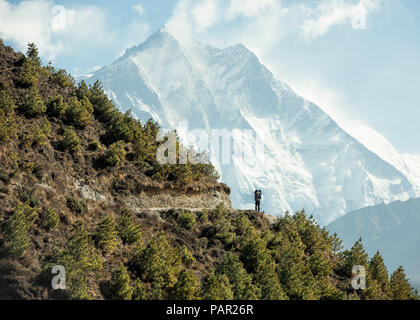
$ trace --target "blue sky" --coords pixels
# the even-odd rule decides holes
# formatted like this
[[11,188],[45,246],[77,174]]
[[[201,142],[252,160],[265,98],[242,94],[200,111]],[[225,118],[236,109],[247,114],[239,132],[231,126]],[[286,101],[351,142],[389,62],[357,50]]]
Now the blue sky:
[[420,154],[420,107],[418,97],[420,89],[420,0],[266,0],[128,0],[123,1],[103,0],[42,0],[22,1],[0,0],[0,37],[15,48],[24,51],[27,41],[36,41],[45,62],[49,60],[75,74],[83,74],[114,61],[127,48],[140,43],[165,23],[181,42],[196,39],[222,48],[241,42],[256,54],[278,79],[285,81],[300,94],[318,104],[344,127],[349,130],[356,130],[360,126],[366,124],[383,134],[399,151]]

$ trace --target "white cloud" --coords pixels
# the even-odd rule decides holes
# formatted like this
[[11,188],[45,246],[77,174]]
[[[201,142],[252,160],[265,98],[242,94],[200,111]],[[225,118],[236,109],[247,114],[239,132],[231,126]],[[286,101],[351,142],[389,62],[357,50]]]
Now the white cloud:
[[[216,42],[227,42],[234,39],[238,42],[251,43],[250,47],[261,48],[274,45],[286,36],[302,37],[306,39],[313,38],[326,34],[332,27],[348,23],[356,29],[366,29],[366,19],[373,13],[382,7],[383,3],[391,0],[322,0],[318,2],[309,1],[303,2],[293,2],[287,7],[279,0],[180,0],[174,8],[172,15],[167,24],[170,31],[178,38],[182,40],[191,39],[192,37],[201,38],[205,36]],[[221,37],[220,33],[213,37],[210,31],[212,27],[222,27],[228,26]]]
[[337,91],[326,81],[314,74],[305,78],[293,72],[284,73],[284,68],[276,61],[277,57],[276,52],[282,50],[283,40],[288,37],[292,43],[315,38],[325,34],[335,26],[348,23],[355,28],[365,28],[364,21],[356,14],[365,13],[365,19],[382,7],[384,2],[390,0],[330,0],[295,2],[286,7],[281,1],[273,0],[231,0],[227,1],[215,0],[180,0],[167,24],[170,31],[180,40],[198,39],[206,43],[212,44],[218,47],[224,47],[241,42],[257,55],[270,69],[276,73],[300,95],[322,107],[328,114],[346,130],[359,126],[361,122],[352,120],[350,105],[346,99],[346,93]]
[[138,4],[132,7],[137,13],[141,16],[145,15],[145,11],[141,3],[138,3]]
[[139,44],[149,32],[149,28],[146,23],[137,21],[127,25],[122,31],[114,28],[109,24],[109,17],[100,7],[88,5],[81,5],[75,8],[67,8],[55,5],[53,1],[47,0],[28,0],[13,4],[5,0],[0,0],[0,37],[7,41],[11,41],[18,50],[26,51],[27,42],[35,42],[39,49],[42,57],[46,60],[52,60],[57,56],[70,54],[79,60],[92,53],[96,55],[103,51],[121,50],[120,46],[126,48],[130,45]]
[[366,29],[366,20],[369,15],[377,10],[381,7],[383,0],[361,0],[357,3],[352,3],[346,0],[323,0],[315,9],[306,11],[309,13],[309,17],[302,22],[301,30],[304,36],[310,38],[315,38],[323,35],[327,33],[331,27],[348,23],[352,25],[354,29]]
[[292,89],[299,95],[314,103],[324,110],[335,121],[345,130],[349,132],[363,125],[362,115],[358,115],[350,114],[349,104],[346,98],[346,93],[332,88],[325,80],[314,76],[306,78],[296,75],[287,75],[287,82]]

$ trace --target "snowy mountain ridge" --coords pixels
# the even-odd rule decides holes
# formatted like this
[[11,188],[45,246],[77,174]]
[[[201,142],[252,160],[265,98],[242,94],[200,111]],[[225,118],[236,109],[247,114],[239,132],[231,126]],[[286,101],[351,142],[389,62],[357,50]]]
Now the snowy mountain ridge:
[[[211,160],[221,173],[222,180],[232,188],[232,204],[238,208],[253,208],[253,190],[258,188],[263,190],[262,210],[279,216],[287,210],[294,211],[304,208],[315,216],[321,224],[326,224],[350,211],[384,202],[403,200],[420,195],[420,177],[413,173],[410,158],[377,153],[346,132],[319,107],[299,96],[283,82],[277,81],[269,70],[261,64],[256,56],[241,44],[222,49],[197,44],[181,45],[164,27],[140,45],[127,50],[121,58],[84,78],[88,82],[101,81],[107,93],[122,111],[131,109],[134,115],[143,120],[153,117],[165,128],[176,128],[182,121],[187,121],[189,128],[241,130],[251,130],[265,146],[264,162],[250,161],[231,152],[233,161],[227,164],[213,156]],[[232,140],[246,155],[256,150],[253,141],[233,134]]]

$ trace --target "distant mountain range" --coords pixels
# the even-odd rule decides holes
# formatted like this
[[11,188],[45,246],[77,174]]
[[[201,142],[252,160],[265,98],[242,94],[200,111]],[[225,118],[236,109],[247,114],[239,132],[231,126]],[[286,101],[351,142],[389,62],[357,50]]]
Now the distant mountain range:
[[420,198],[404,201],[398,201],[387,204],[382,204],[357,210],[347,214],[333,222],[326,227],[329,231],[337,233],[343,241],[343,245],[349,249],[359,237],[362,237],[363,243],[369,255],[373,255],[379,249],[388,267],[391,271],[395,269],[400,265],[403,265],[413,284],[420,289]]
[[[315,216],[321,224],[325,225],[351,211],[368,206],[420,196],[420,175],[415,173],[417,159],[395,153],[391,157],[382,149],[376,151],[377,144],[369,142],[370,137],[363,136],[363,143],[342,129],[332,118],[316,105],[298,95],[286,84],[275,79],[273,75],[252,52],[240,44],[224,49],[219,49],[197,43],[185,45],[176,40],[164,26],[141,44],[126,51],[124,55],[114,62],[93,73],[81,78],[91,83],[98,79],[102,82],[107,93],[122,111],[131,109],[134,115],[143,120],[153,117],[165,128],[175,128],[183,121],[188,121],[189,129],[250,129],[265,145],[264,161],[251,164],[242,158],[233,156],[233,161],[227,164],[222,163],[220,158],[212,157],[212,162],[220,172],[222,180],[232,188],[231,200],[236,208],[253,208],[253,191],[258,188],[263,190],[262,210],[271,214],[282,215],[286,210],[295,211],[304,208]],[[248,152],[255,147],[250,140],[233,137],[234,142],[240,144],[239,153]]]

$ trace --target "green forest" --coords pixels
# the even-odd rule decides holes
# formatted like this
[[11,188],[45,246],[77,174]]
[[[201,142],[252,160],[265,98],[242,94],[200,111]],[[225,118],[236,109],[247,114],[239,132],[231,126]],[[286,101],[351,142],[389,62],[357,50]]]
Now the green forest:
[[[176,192],[186,195],[219,192],[230,193],[228,186],[217,182],[219,174],[211,164],[159,164],[156,159],[156,151],[165,140],[158,140],[159,124],[152,120],[141,122],[128,113],[121,113],[107,96],[99,82],[89,86],[84,81],[77,83],[65,70],[57,70],[50,64],[42,65],[36,45],[29,43],[26,55],[15,52],[0,42],[0,299],[103,299],[136,300],[156,299],[187,300],[203,299],[216,300],[316,300],[320,299],[381,300],[410,300],[419,298],[417,291],[412,288],[402,266],[389,273],[380,252],[369,258],[363,247],[362,238],[345,251],[337,234],[331,235],[303,210],[292,214],[288,213],[272,222],[263,213],[243,210],[230,210],[222,203],[210,210],[163,210],[157,213],[134,211],[127,206],[131,198],[141,193],[156,194]],[[107,198],[99,200],[99,196],[81,197],[75,190],[75,180],[95,184]],[[60,264],[66,269],[66,290],[51,289],[52,268]],[[352,268],[358,264],[366,269],[366,289],[352,289]],[[184,147],[177,141],[178,150]]]

